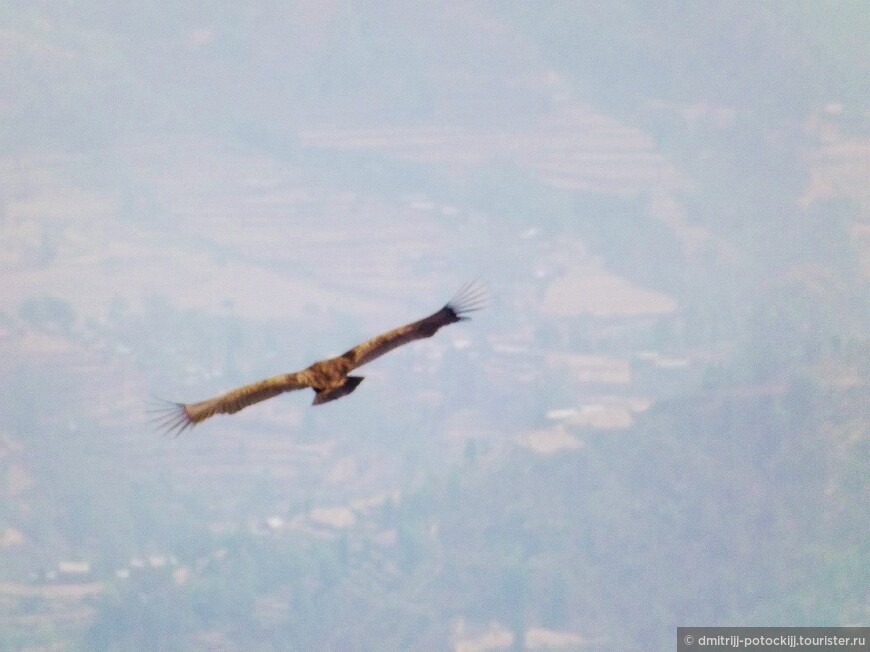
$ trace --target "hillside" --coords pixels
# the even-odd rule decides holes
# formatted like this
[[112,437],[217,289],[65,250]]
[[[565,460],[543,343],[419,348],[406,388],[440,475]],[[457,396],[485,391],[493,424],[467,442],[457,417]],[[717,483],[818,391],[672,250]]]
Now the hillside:
[[[160,2],[136,9],[39,3],[0,10],[0,391],[0,647],[7,649],[630,650],[671,649],[677,625],[860,625],[867,620],[870,332],[870,230],[867,15],[858,3],[829,5],[822,15],[808,3],[651,11],[642,3],[562,3],[363,8],[344,3],[213,3],[195,10]],[[190,401],[345,350],[366,337],[430,313],[474,277],[491,289],[487,311],[363,368],[367,380],[351,397],[313,410],[310,392],[291,394],[206,423],[176,439],[162,437],[146,412],[152,396]]]

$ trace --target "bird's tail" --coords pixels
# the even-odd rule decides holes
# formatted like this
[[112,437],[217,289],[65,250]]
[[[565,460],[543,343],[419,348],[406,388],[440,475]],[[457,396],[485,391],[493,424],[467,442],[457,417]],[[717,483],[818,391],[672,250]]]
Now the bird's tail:
[[359,376],[347,376],[344,383],[338,387],[327,390],[322,390],[316,393],[313,403],[313,405],[318,405],[335,400],[353,392],[365,377]]

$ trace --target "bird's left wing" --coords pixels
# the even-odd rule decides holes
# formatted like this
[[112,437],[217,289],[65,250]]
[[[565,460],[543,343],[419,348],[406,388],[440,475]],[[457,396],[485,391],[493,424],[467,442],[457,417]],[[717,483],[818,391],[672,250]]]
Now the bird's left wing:
[[350,370],[359,367],[411,341],[430,337],[443,326],[467,319],[467,314],[482,309],[486,303],[486,291],[476,282],[466,286],[451,299],[442,309],[423,319],[391,330],[358,345],[340,356],[350,362]]
[[183,403],[167,402],[155,410],[158,424],[168,432],[177,435],[187,429],[216,414],[232,414],[241,410],[250,405],[273,397],[284,392],[310,387],[307,371],[293,373],[278,375],[234,389],[212,398],[192,403]]

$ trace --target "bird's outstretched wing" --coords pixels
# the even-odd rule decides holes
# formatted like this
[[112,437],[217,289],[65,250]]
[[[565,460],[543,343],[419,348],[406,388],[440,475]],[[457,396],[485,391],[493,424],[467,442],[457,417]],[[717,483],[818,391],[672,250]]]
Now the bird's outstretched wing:
[[486,293],[483,287],[476,282],[472,282],[459,291],[442,309],[423,319],[391,330],[358,345],[340,356],[350,362],[350,370],[361,366],[411,341],[430,337],[442,327],[468,318],[466,314],[482,309],[486,304]]
[[440,310],[421,320],[392,330],[359,345],[340,356],[318,362],[299,372],[283,374],[237,388],[215,397],[194,403],[179,403],[163,401],[157,409],[155,421],[168,433],[177,435],[187,429],[216,414],[232,414],[250,405],[273,397],[284,392],[310,387],[316,391],[315,406],[352,393],[363,378],[347,375],[350,371],[410,341],[430,337],[443,326],[467,319],[467,314],[483,308],[486,302],[486,292],[476,281],[466,286]]
[[187,404],[165,401],[153,411],[156,415],[155,422],[169,434],[178,435],[185,430],[216,414],[233,414],[252,404],[271,398],[284,392],[310,387],[307,370],[299,372],[279,375],[240,387],[206,400]]

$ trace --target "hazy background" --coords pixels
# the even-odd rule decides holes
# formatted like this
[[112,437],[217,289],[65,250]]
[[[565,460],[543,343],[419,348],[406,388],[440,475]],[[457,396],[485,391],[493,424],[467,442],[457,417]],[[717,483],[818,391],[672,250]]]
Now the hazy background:
[[[677,625],[868,625],[869,610],[870,391],[870,11],[866,2],[332,2],[146,3],[0,3],[0,648],[14,650],[671,650]],[[266,375],[294,370],[438,308],[463,284],[476,277],[491,289],[487,312],[370,364],[354,395],[313,410],[311,391],[289,394],[169,439],[147,421],[149,396],[193,401]]]

